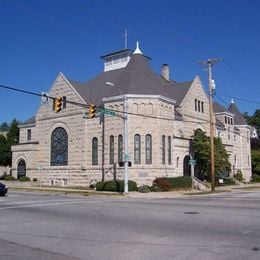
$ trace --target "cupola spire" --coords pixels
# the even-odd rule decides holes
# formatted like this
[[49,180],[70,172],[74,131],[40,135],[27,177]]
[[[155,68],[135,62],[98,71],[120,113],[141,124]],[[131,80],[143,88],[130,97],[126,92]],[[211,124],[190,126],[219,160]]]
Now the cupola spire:
[[143,54],[139,48],[139,43],[137,40],[136,44],[136,48],[134,52],[134,54]]

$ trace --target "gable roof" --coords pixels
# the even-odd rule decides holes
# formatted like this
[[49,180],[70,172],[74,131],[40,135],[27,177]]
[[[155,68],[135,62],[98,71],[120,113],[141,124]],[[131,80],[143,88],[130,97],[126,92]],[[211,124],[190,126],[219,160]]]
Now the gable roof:
[[235,104],[236,103],[231,103],[228,109],[228,111],[232,112],[235,115],[234,120],[234,124],[237,125],[248,125],[246,120],[240,112]]
[[179,105],[187,93],[193,81],[178,83],[175,81],[166,81],[159,75],[153,72],[148,63],[149,58],[141,54],[134,54],[126,67],[120,69],[103,72],[91,80],[85,83],[81,83],[73,80],[68,79],[69,82],[87,103],[94,103],[97,105],[102,105],[102,99],[106,97],[116,96],[126,94],[153,95],[161,95],[176,100],[176,105]]

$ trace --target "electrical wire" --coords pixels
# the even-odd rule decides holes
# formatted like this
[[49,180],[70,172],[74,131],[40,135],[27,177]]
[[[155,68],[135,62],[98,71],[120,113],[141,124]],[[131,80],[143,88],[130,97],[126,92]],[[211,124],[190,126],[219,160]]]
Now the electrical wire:
[[[128,112],[118,110],[110,109],[110,108],[105,110],[110,111],[117,113],[115,116],[125,119],[127,118],[125,117],[129,115],[140,116],[146,118],[158,119],[163,120],[172,121],[176,121],[175,118],[170,118],[154,116],[136,113]],[[31,95],[48,98],[52,99],[53,101],[56,100],[57,97],[48,96],[45,94],[41,94],[25,90],[8,86],[7,86],[0,84],[0,88],[18,92]],[[182,120],[182,122],[186,123],[205,124],[210,124],[210,121],[208,120],[199,119],[192,117],[198,121],[186,120]],[[71,101],[66,99],[66,103],[78,106],[85,108],[89,108],[92,104],[87,104]],[[105,108],[101,107],[96,106],[97,109],[103,109]],[[241,136],[248,139],[249,138],[241,135],[239,136]],[[238,133],[234,132],[232,133],[236,133],[237,134]],[[232,132],[231,129],[230,132]]]

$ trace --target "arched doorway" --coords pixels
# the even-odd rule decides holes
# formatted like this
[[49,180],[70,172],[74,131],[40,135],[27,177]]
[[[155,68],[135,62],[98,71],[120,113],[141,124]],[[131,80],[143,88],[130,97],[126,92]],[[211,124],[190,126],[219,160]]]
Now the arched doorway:
[[22,160],[19,160],[17,168],[17,177],[18,179],[23,176],[26,176],[26,163],[24,159],[20,159]]
[[183,175],[186,176],[191,176],[191,168],[189,164],[190,157],[191,156],[187,155],[184,157],[183,166]]

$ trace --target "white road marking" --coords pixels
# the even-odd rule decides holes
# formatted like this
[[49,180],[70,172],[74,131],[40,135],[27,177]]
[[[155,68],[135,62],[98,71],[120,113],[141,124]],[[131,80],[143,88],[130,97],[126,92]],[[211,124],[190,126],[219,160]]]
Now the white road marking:
[[[108,202],[109,200],[101,200],[97,201],[97,200],[90,201],[82,199],[76,200],[77,199],[73,200],[65,201],[64,200],[59,202],[55,202],[49,201],[45,203],[36,204],[22,205],[14,206],[0,207],[0,210],[10,209],[23,208],[39,207],[44,206],[54,206],[58,205],[73,204],[85,202],[86,203],[97,203]],[[15,203],[9,203],[12,204],[17,204]],[[115,200],[110,200],[111,201],[109,202],[113,201]],[[5,203],[4,205],[6,205]]]
[[[56,202],[61,202],[72,201],[72,199],[68,200],[70,199],[64,200],[66,199],[60,199],[56,200],[39,200],[23,201],[19,201],[9,202],[3,203],[3,205],[16,204],[27,204],[40,203],[51,202],[49,203]],[[78,200],[82,201],[86,201],[83,199],[74,199],[73,201],[77,200],[78,202]]]

